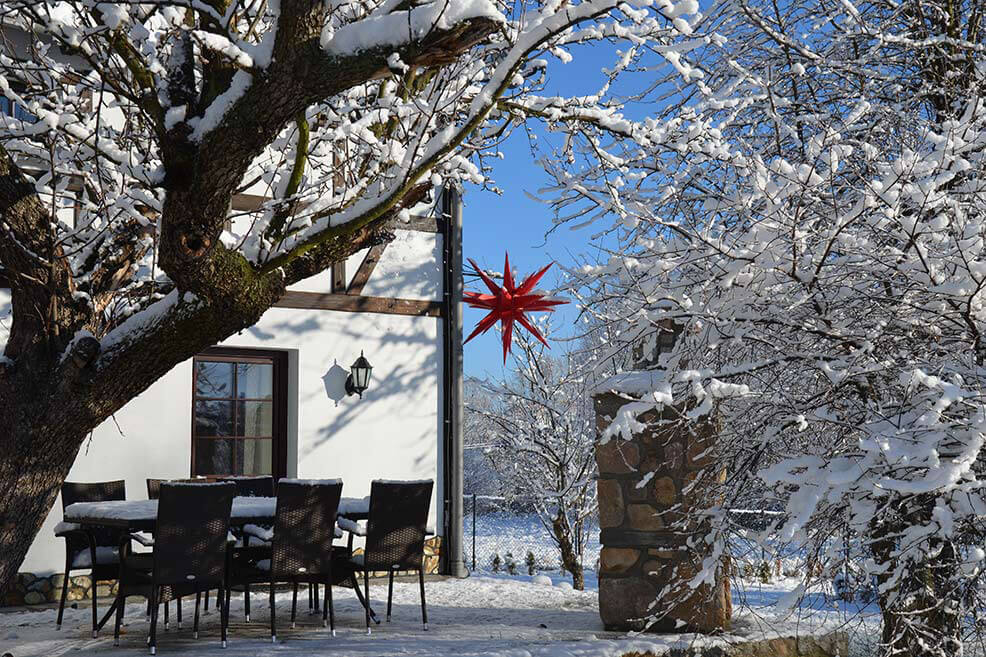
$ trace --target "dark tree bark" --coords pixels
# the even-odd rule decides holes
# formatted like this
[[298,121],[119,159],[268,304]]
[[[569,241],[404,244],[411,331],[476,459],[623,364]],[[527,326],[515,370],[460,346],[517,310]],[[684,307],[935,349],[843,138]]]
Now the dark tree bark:
[[553,532],[561,554],[563,568],[571,574],[573,579],[573,588],[577,590],[584,590],[584,575],[583,566],[576,551],[572,538],[573,530],[564,511],[560,508],[552,523]]

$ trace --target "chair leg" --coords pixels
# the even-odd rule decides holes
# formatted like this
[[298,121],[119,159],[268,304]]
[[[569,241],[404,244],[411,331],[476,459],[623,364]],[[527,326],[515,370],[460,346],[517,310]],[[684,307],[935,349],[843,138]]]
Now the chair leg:
[[276,643],[276,626],[275,593],[275,586],[272,578],[269,590],[270,623],[271,637],[271,642]]
[[204,613],[208,615],[209,609],[209,592],[207,589],[204,593]]
[[317,582],[312,585],[314,590],[313,593],[313,599],[314,601],[312,613],[317,614],[320,608],[319,591],[319,585]]
[[293,630],[296,626],[296,611],[297,605],[298,587],[298,583],[296,580],[293,584],[292,604],[291,615],[291,627]]
[[364,569],[364,583],[365,611],[366,631],[367,635],[371,634],[370,621],[370,613],[369,608],[370,608],[369,585],[369,571]]
[[118,585],[118,590],[116,602],[116,609],[114,629],[114,646],[119,646],[119,638],[125,604],[125,597],[123,594],[123,587]]
[[[325,599],[330,631],[333,637],[336,634],[334,626],[334,615],[332,589],[332,578],[331,571],[326,580]],[[325,624],[325,613],[323,610],[323,628]]]
[[168,632],[170,620],[169,618],[170,608],[170,598],[164,602],[164,630]]
[[425,597],[425,589],[424,574],[423,569],[419,569],[419,577],[421,600],[422,617],[423,627],[426,632],[428,630],[428,626]]
[[313,602],[313,586],[310,582],[307,587],[308,591],[308,610],[310,616],[314,605]]
[[177,628],[182,630],[182,600],[179,595],[176,599],[176,614]]
[[[199,631],[199,614],[201,598],[202,597],[201,592],[197,591],[195,601],[195,607],[193,625],[193,638],[197,639]],[[208,595],[208,591],[206,591],[206,596]],[[208,597],[205,598],[208,600]]]
[[389,572],[388,599],[387,602],[387,613],[386,618],[387,622],[391,622],[392,597],[393,593],[394,571],[391,569]]
[[364,600],[363,595],[358,582],[358,578],[355,572],[351,574],[350,579],[353,589],[360,604],[365,606],[369,611],[370,616],[376,625],[381,623],[380,619],[375,614],[367,601]]
[[63,582],[59,606],[56,623],[56,629],[60,629],[63,618],[63,613],[67,596],[67,590],[69,579],[69,570],[66,566]]
[[223,589],[222,589],[225,595],[221,610],[220,609],[221,623],[221,645],[224,649],[227,645],[228,621],[229,617],[230,599],[230,590],[227,582]]
[[149,632],[148,643],[150,654],[152,655],[156,655],[156,633],[160,602],[158,598],[159,590],[157,587],[152,587],[151,595],[152,607],[151,619]]
[[250,598],[250,588],[249,584],[244,584],[244,596],[245,600],[244,602],[245,618],[246,622],[250,622],[251,609]]
[[93,576],[91,582],[91,597],[92,603],[91,607],[92,617],[92,638],[96,638],[98,634],[97,594],[97,582],[95,578],[95,569],[92,573]]

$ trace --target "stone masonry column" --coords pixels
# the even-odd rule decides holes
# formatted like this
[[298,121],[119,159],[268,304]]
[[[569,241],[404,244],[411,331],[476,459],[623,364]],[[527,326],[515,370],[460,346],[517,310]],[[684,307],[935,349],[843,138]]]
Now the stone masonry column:
[[[676,419],[680,410],[669,406],[660,415],[653,411],[639,418],[648,427],[630,440],[615,437],[605,443],[597,442],[595,455],[598,467],[598,500],[602,547],[599,574],[599,612],[607,629],[714,633],[728,628],[732,609],[726,564],[718,564],[714,584],[703,584],[693,590],[686,584],[699,570],[706,553],[686,545],[690,536],[692,546],[704,534],[702,509],[712,505],[712,494],[702,482],[724,479],[725,472],[713,464],[714,432],[711,423],[687,432],[658,425],[656,421]],[[637,401],[631,395],[606,392],[593,396],[599,436],[623,405]],[[647,618],[658,619],[649,624]]]

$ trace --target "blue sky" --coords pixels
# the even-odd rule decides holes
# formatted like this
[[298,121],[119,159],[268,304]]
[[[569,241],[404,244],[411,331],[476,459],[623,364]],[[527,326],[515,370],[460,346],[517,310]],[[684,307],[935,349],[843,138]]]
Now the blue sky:
[[[481,267],[502,271],[505,250],[509,252],[512,267],[523,277],[554,260],[568,265],[572,255],[587,251],[589,230],[572,231],[565,226],[546,236],[551,227],[552,212],[550,207],[529,198],[524,192],[534,193],[548,182],[548,177],[532,158],[526,136],[516,132],[503,147],[504,159],[498,161],[494,175],[497,184],[504,192],[502,196],[481,190],[478,186],[467,187],[464,197],[463,222],[463,243],[464,257],[474,259]],[[470,341],[464,348],[464,370],[467,376],[499,375],[503,370],[500,337],[495,329]],[[465,338],[486,312],[466,307],[463,320]],[[558,327],[564,331],[575,316],[574,308],[564,305],[556,314]],[[538,286],[544,289],[552,289],[562,271],[555,265]],[[485,289],[482,282],[474,279],[466,279],[466,289]]]
[[[550,182],[549,177],[536,162],[524,130],[518,130],[500,147],[505,157],[495,162],[492,177],[504,194],[497,195],[473,185],[467,186],[464,197],[463,224],[464,258],[473,258],[482,267],[502,271],[505,250],[509,252],[512,267],[523,277],[553,261],[570,265],[573,257],[590,251],[589,239],[593,229],[573,230],[564,225],[547,235],[552,226],[553,213],[551,207],[528,197]],[[583,48],[569,65],[552,60],[552,73],[546,94],[572,95],[594,93],[603,81],[602,67],[610,64],[613,57],[613,46],[607,45],[593,48]],[[464,371],[467,376],[501,375],[504,371],[500,336],[494,329],[477,337],[464,346]],[[577,311],[573,305],[565,305],[555,312],[554,328],[562,334],[570,334]],[[464,337],[470,333],[477,322],[485,315],[484,311],[466,308],[464,315]],[[562,273],[556,264],[539,284],[542,289],[553,289]],[[560,137],[544,133],[540,126],[531,124],[543,151],[549,150],[549,144]],[[467,278],[466,289],[485,289],[481,281]],[[564,346],[556,343],[551,348],[561,352]]]

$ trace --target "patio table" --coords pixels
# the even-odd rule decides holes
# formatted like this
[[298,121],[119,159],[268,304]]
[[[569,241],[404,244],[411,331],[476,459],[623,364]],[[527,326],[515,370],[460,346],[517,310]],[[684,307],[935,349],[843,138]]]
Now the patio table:
[[[71,504],[64,510],[64,521],[85,526],[122,528],[132,532],[141,531],[153,532],[156,525],[158,500],[121,500],[120,501],[82,502]],[[276,510],[276,497],[234,497],[230,515],[230,526],[239,526],[247,524],[273,524]],[[369,517],[369,497],[359,498],[344,498],[340,500],[338,515],[354,520],[362,520]]]
[[[64,509],[64,522],[78,524],[84,529],[103,527],[123,529],[129,532],[155,532],[158,500],[119,500],[113,501],[73,503]],[[242,526],[247,524],[274,525],[277,497],[233,497],[230,515],[230,526]],[[337,515],[353,520],[366,520],[369,515],[370,497],[361,498],[341,498]],[[101,629],[116,610],[119,600],[115,600],[95,629]],[[359,600],[365,604],[357,586],[353,585]],[[377,623],[376,615],[370,610],[371,615]]]

